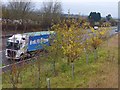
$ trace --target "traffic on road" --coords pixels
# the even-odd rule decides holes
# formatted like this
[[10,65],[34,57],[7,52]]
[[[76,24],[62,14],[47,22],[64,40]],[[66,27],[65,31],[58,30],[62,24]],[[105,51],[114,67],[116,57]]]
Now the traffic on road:
[[[22,61],[18,61],[16,60],[15,62],[8,60],[7,59],[5,55],[6,46],[7,38],[9,37],[6,37],[2,38],[2,44],[0,44],[0,47],[2,47],[2,50],[0,52],[0,59],[2,63],[0,67],[0,69],[1,67],[3,71],[9,70],[13,63],[16,64],[20,65]],[[110,32],[110,36],[114,35],[115,34],[119,32],[116,32],[117,28],[118,27],[112,27],[112,30]],[[30,57],[29,59],[26,59],[25,62],[29,62],[30,61]]]

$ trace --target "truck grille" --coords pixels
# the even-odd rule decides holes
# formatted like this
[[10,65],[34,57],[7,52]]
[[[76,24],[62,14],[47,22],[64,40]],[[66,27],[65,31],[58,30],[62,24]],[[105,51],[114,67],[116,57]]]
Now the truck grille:
[[7,50],[7,53],[8,57],[15,57],[16,56],[16,52],[15,51]]

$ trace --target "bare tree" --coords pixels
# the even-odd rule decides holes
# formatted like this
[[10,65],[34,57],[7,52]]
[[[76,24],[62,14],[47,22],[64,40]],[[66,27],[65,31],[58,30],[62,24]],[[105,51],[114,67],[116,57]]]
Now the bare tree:
[[8,9],[6,5],[4,4],[2,4],[2,18],[4,19],[8,19],[9,15]]
[[[4,29],[7,29],[8,18],[9,19],[9,11],[7,7],[5,4],[2,4],[2,25],[5,25],[1,27],[3,28],[3,31]],[[3,27],[4,27],[4,28]]]
[[24,0],[12,0],[15,2],[9,2],[8,6],[9,10],[10,18],[14,20],[20,20],[22,25],[23,24],[26,22],[30,19],[30,15],[29,17],[30,14],[33,10],[33,3],[29,1],[25,2],[22,1]]
[[51,1],[49,2],[43,2],[43,7],[41,8],[42,18],[42,25],[44,25],[46,27],[50,27],[51,25],[51,23],[57,23],[60,18],[60,17],[62,13],[62,7],[61,2],[53,1],[55,2]]

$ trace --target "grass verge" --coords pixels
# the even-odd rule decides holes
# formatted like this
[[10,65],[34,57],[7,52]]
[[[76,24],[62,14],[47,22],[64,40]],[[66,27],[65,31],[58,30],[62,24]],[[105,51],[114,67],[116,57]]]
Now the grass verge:
[[[27,65],[27,64],[22,67],[17,69],[18,72],[20,72],[20,74],[18,78],[18,82],[16,84],[17,87],[20,88],[35,88],[39,87],[43,88],[47,88],[47,83],[46,79],[49,78],[50,78],[50,87],[53,88],[96,88],[98,87],[103,88],[107,87],[108,88],[117,88],[118,86],[118,35],[116,35],[109,39],[109,43],[108,46],[106,40],[98,49],[98,58],[95,62],[93,53],[90,53],[89,56],[89,62],[90,63],[86,64],[86,58],[84,54],[80,57],[80,59],[75,61],[74,63],[75,67],[74,74],[74,79],[72,79],[72,70],[71,65],[67,65],[65,57],[64,59],[61,59],[60,57],[59,61],[56,62],[56,71],[55,75],[53,75],[53,71],[52,62],[48,60],[44,60],[44,62],[40,61],[42,60],[37,60],[31,64]],[[12,76],[9,72],[2,74],[2,80],[3,88],[12,88],[11,77]],[[42,62],[40,64],[40,73],[38,73],[38,62]],[[40,82],[39,79],[39,75],[40,77]]]

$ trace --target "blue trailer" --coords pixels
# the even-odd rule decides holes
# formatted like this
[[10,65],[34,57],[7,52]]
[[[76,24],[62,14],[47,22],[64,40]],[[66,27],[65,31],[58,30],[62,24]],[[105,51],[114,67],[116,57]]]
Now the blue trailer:
[[28,51],[34,51],[39,49],[43,49],[44,44],[45,45],[49,46],[50,44],[49,40],[50,34],[44,34],[44,35],[30,36],[29,39],[28,47]]

